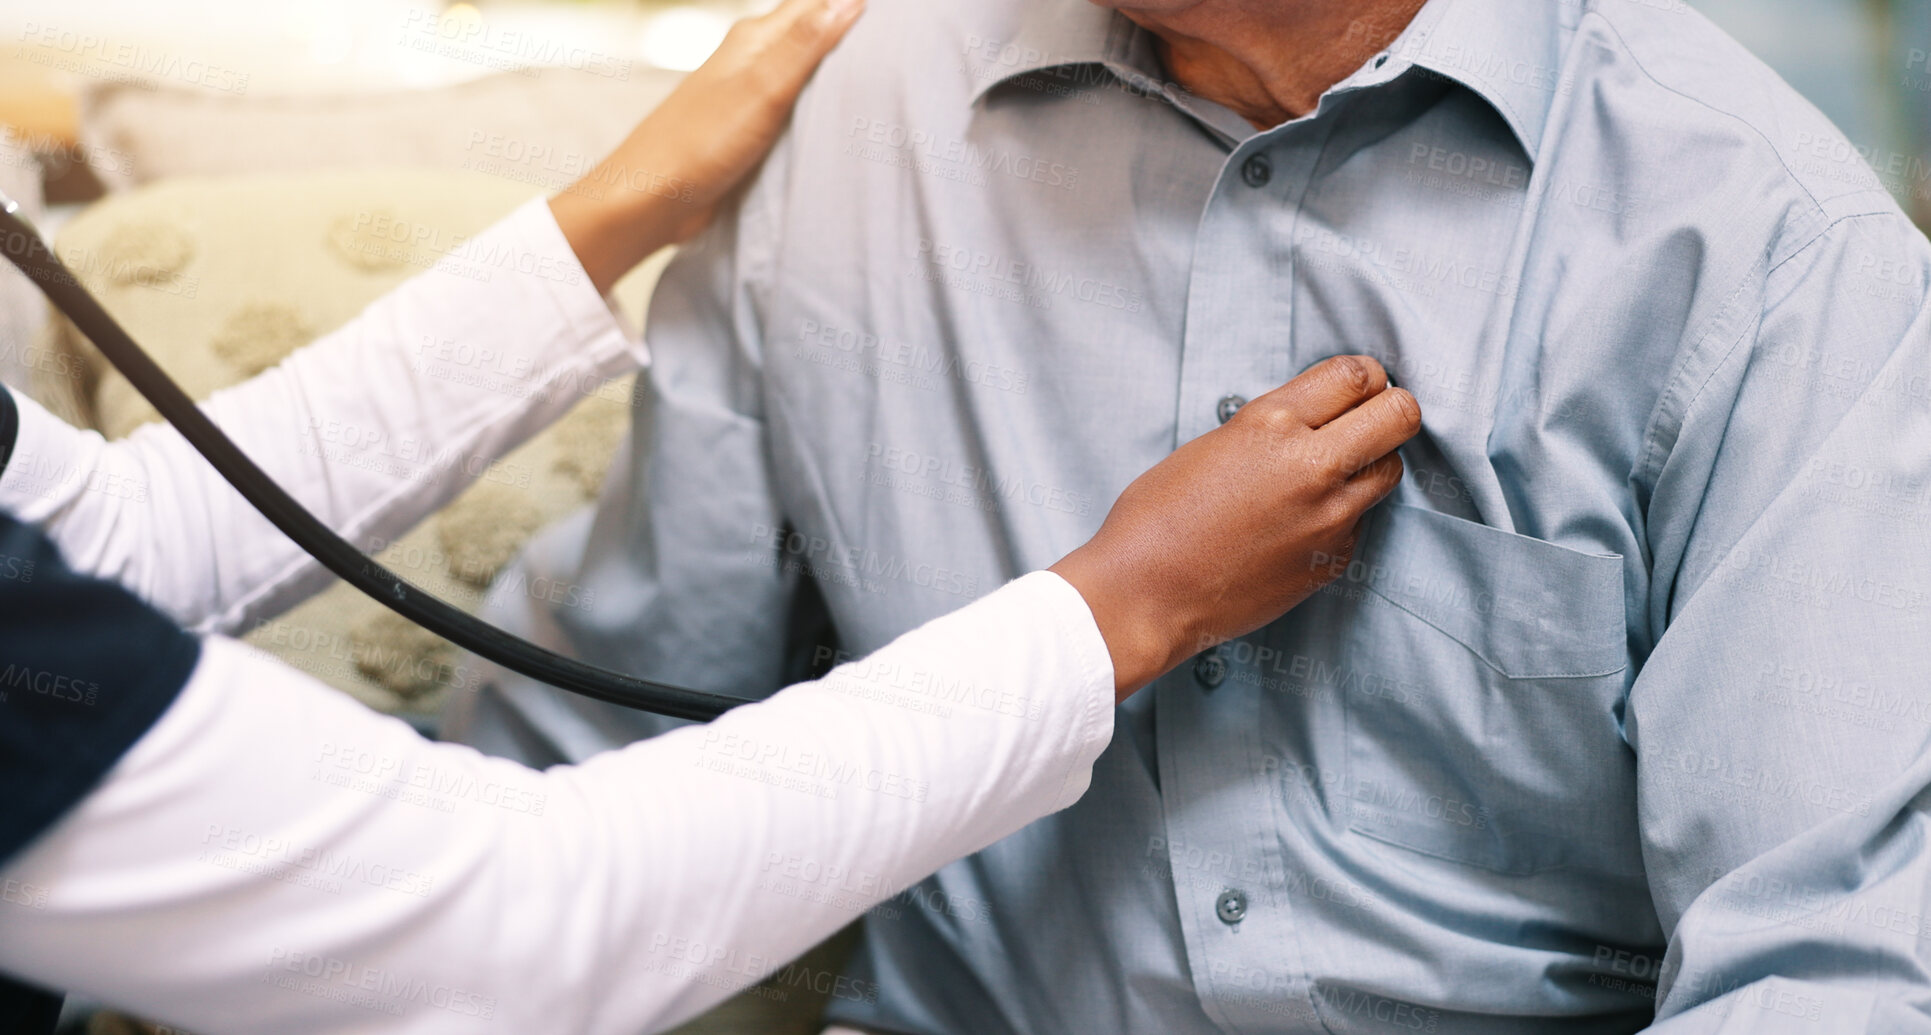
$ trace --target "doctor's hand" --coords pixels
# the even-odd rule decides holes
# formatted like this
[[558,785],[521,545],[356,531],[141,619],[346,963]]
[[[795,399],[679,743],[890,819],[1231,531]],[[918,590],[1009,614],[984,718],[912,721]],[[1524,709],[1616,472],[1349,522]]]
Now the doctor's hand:
[[1121,699],[1205,648],[1259,628],[1288,611],[1342,572],[1351,558],[1363,514],[1393,490],[1403,474],[1396,448],[1420,430],[1421,413],[1413,395],[1388,385],[1384,368],[1367,356],[1340,356],[1321,363],[1285,385],[1245,405],[1226,424],[1185,444],[1126,488],[1093,538],[1051,568],[1082,593],[1110,650]]
[[555,217],[597,290],[604,294],[626,272],[660,248],[689,239],[707,225],[721,200],[761,161],[787,123],[796,98],[815,69],[860,15],[865,0],[786,0],[771,12],[736,22],[715,53],[654,109],[610,156],[550,202]]

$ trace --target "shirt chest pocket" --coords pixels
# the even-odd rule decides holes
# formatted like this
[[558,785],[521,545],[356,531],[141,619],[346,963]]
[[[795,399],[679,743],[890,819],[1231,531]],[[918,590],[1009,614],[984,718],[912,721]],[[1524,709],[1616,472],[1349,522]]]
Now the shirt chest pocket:
[[1364,534],[1350,581],[1342,584],[1349,619],[1329,627],[1348,665],[1393,675],[1345,690],[1347,779],[1341,793],[1329,795],[1330,816],[1353,832],[1425,853],[1511,874],[1568,867],[1616,873],[1640,872],[1634,814],[1633,767],[1616,719],[1627,662],[1621,557],[1590,554],[1430,511],[1399,505],[1379,508]]

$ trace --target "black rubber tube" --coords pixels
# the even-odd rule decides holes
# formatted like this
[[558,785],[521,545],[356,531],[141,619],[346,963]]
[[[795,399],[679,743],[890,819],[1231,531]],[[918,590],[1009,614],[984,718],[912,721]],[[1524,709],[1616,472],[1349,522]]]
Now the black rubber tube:
[[499,629],[419,589],[358,550],[309,513],[247,457],[127,334],[44,243],[36,228],[18,214],[16,205],[0,196],[0,249],[180,433],[243,497],[297,545],[346,582],[399,615],[469,651],[514,672],[570,692],[617,705],[683,719],[708,720],[751,700],[646,681],[568,658]]

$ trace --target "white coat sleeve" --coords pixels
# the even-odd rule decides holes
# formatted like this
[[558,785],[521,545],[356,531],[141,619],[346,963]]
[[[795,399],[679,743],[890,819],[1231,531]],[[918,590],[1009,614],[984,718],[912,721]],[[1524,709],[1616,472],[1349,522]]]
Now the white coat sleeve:
[[541,774],[457,745],[437,744],[229,641],[212,640],[183,695],[83,802],[0,872],[0,971],[107,1000],[203,1033],[478,1032],[632,1033],[675,1025],[751,983],[933,870],[1078,799],[1113,728],[1113,675],[1105,644],[1077,590],[1042,571],[900,638],[872,656],[713,721]]
[[[372,304],[358,317],[249,381],[214,395],[203,408],[252,460],[339,534],[363,546],[395,538],[473,483],[490,464],[620,374],[639,367],[645,354],[594,290],[544,201],[537,198],[455,250],[453,255]],[[115,443],[70,427],[21,396],[19,438],[0,485],[0,508],[45,528],[73,569],[118,580],[194,632],[233,633],[294,604],[333,578],[244,502],[169,425],[148,424]]]

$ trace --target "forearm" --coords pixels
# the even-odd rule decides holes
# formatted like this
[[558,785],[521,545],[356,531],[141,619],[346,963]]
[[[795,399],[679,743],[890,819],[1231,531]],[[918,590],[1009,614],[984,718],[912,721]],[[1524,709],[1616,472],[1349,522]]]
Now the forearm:
[[24,902],[0,906],[0,970],[97,996],[204,1032],[509,1031],[631,1032],[673,1024],[747,985],[942,863],[976,849],[1077,798],[1111,732],[1111,672],[1098,631],[1075,592],[1051,575],[1037,575],[900,639],[868,660],[720,719],[542,775],[456,746],[435,744],[233,644],[211,640],[190,688],[99,789],[2,873]]
[[[542,203],[534,202],[476,239],[464,254],[494,258],[416,276],[343,327],[290,356],[283,364],[210,400],[204,408],[269,475],[338,532],[364,544],[394,538],[473,483],[493,460],[522,442],[613,376],[637,365],[641,354],[594,291]],[[113,444],[59,425],[44,413],[24,414],[21,444],[0,484],[0,504],[46,526],[75,568],[116,578],[199,632],[233,631],[291,604],[326,583],[328,576],[226,485],[170,426],[150,425]]]
[[[795,956],[947,862],[978,850],[1079,799],[1113,730],[1112,675],[1104,643],[1080,597],[1059,578],[1041,572],[909,633],[869,657],[704,726],[680,729],[632,750],[602,756],[564,776],[594,803],[598,793],[641,803],[631,807],[651,821],[614,832],[610,886],[620,902],[595,985],[612,993],[582,1030],[621,1031],[625,1001],[664,993],[663,1022],[687,1019]],[[690,975],[681,983],[646,982],[638,976],[666,969]],[[692,828],[706,831],[704,842],[668,852]],[[665,894],[665,889],[706,888],[698,895]],[[674,788],[678,801],[665,808],[663,788]]]

